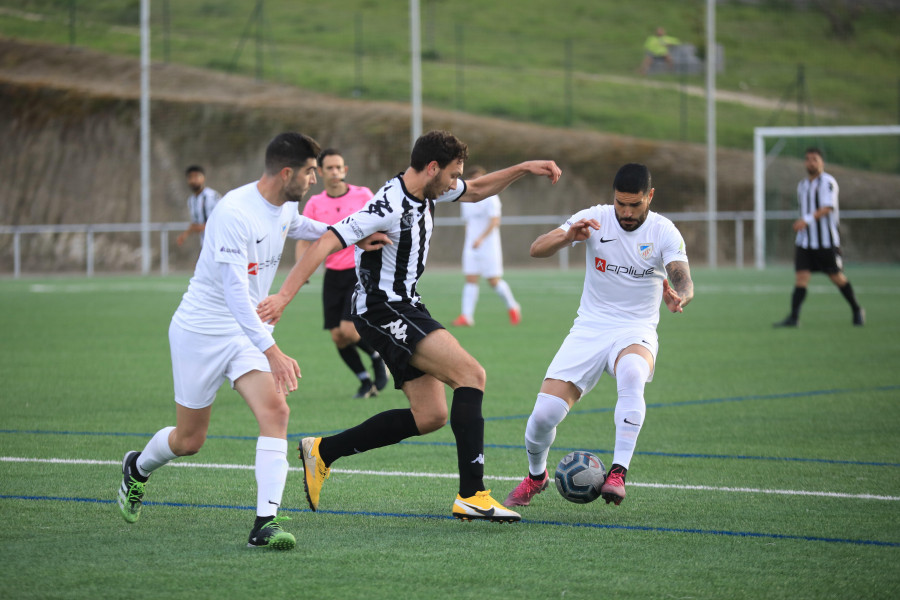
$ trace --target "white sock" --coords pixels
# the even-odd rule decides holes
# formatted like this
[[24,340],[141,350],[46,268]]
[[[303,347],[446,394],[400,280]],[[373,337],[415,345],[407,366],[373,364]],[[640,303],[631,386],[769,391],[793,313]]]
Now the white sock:
[[476,283],[465,283],[464,286],[462,298],[462,314],[471,320],[473,320],[475,309],[479,295],[479,285]]
[[619,359],[616,371],[618,398],[614,414],[616,431],[613,462],[628,469],[634,452],[637,438],[644,420],[646,412],[646,406],[644,398],[644,388],[650,373],[650,366],[644,358],[637,354],[627,354]]
[[518,305],[508,284],[502,278],[493,289],[504,301],[508,309],[516,308]]
[[545,393],[538,393],[534,408],[527,422],[525,434],[525,444],[528,457],[530,474],[537,475],[543,474],[546,469],[549,450],[556,436],[556,427],[566,416],[570,408],[564,399]]
[[136,465],[139,472],[144,477],[149,476],[152,472],[178,457],[172,451],[168,442],[169,434],[176,428],[170,426],[160,430],[152,437],[143,450],[137,460]]
[[257,500],[257,515],[262,517],[275,516],[282,500],[288,471],[287,448],[287,441],[284,439],[260,436],[257,445],[255,471],[258,489]]

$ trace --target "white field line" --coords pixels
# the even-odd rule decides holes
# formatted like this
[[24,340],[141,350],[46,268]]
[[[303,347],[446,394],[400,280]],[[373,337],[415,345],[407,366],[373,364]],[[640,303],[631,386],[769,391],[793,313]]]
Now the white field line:
[[[900,501],[900,497],[868,494],[851,494],[847,493],[736,487],[724,487],[672,484],[629,482],[629,486],[663,489],[672,489],[694,491],[712,491],[738,493],[770,494],[868,500]],[[391,477],[457,479],[457,474],[419,472],[332,469],[332,473],[343,474]],[[100,465],[121,465],[120,461],[105,460],[52,458],[48,459],[2,456],[0,462],[17,463],[32,463]],[[200,468],[242,470],[254,470],[254,465],[178,462],[172,462],[168,466],[188,468]],[[499,481],[519,481],[522,477],[504,476],[485,476],[485,479]],[[290,471],[300,471],[300,468],[290,467]]]

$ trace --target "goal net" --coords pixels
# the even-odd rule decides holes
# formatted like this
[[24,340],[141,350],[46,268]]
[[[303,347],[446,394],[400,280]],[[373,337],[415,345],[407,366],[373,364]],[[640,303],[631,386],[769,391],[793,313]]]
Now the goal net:
[[900,247],[894,242],[900,217],[900,205],[897,201],[897,190],[900,185],[900,125],[877,126],[769,127],[754,128],[754,262],[757,269],[763,269],[767,264],[791,262],[793,258],[794,236],[791,225],[798,215],[796,185],[805,176],[804,159],[806,147],[817,147],[824,153],[826,171],[835,176],[839,187],[842,248],[853,262],[900,262]]

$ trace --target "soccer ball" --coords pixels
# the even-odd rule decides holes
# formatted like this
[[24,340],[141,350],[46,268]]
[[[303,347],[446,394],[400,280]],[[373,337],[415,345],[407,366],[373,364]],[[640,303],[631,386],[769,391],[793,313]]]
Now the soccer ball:
[[555,482],[560,495],[567,500],[574,503],[589,503],[599,497],[601,487],[605,481],[606,473],[604,464],[596,455],[585,451],[575,451],[566,455],[558,464],[555,474]]

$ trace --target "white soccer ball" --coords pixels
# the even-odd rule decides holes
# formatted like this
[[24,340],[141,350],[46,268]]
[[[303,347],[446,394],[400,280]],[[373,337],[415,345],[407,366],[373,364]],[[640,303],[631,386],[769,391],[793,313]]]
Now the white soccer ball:
[[555,474],[555,482],[560,495],[567,500],[574,503],[588,503],[598,498],[606,476],[605,466],[597,456],[587,451],[575,451],[566,455],[558,464]]

